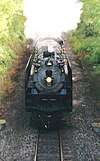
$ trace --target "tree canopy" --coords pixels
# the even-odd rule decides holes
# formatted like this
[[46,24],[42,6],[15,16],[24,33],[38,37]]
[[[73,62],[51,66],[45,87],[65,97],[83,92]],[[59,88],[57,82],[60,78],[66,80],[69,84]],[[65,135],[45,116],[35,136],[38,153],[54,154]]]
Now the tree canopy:
[[[23,14],[23,0],[1,0],[0,3],[0,82],[4,81],[3,77],[4,79],[5,74],[10,66],[11,66],[12,62],[15,58],[17,58],[16,52],[18,48],[19,46],[19,48],[25,43],[24,32],[24,26],[25,18]],[[1,87],[1,83],[0,86],[0,92],[2,91]]]
[[85,58],[88,58],[89,61],[94,64],[100,69],[100,0],[78,0],[82,2],[83,2],[83,11],[81,15],[81,22],[79,23],[77,28],[75,32],[74,31],[71,37],[70,36],[70,41],[71,41],[74,52],[79,53],[85,53]]

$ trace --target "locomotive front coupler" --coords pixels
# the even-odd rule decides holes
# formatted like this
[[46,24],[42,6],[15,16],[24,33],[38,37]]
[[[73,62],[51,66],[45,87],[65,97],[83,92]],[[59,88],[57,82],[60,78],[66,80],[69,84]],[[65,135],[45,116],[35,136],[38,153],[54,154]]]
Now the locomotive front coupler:
[[47,120],[48,118],[47,123],[45,123],[41,115],[39,115],[39,117],[43,125],[46,129],[49,129],[50,127],[50,120],[52,117],[52,115],[47,115],[46,114]]

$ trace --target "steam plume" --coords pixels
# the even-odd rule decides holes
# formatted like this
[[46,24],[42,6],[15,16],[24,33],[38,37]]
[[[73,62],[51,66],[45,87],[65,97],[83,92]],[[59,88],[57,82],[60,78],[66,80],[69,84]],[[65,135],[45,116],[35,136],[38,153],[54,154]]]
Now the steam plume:
[[62,32],[66,32],[69,30],[75,29],[77,27],[77,23],[79,23],[82,6],[83,4],[79,2],[79,3],[74,0],[24,0],[24,13],[27,18],[27,20],[25,24],[25,34],[27,38],[37,39],[47,37],[49,36],[54,37],[60,37],[61,33]]

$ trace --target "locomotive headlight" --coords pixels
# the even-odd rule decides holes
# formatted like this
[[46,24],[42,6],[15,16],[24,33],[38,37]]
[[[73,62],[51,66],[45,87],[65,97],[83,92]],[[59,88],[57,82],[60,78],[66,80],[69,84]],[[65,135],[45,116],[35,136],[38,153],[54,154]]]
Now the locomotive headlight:
[[47,83],[51,83],[52,82],[52,78],[51,77],[47,77],[46,80]]

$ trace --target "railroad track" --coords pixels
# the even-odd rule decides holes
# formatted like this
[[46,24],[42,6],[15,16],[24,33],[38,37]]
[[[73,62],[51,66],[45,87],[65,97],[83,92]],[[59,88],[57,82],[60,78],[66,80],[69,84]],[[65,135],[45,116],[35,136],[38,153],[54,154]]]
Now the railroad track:
[[58,131],[47,131],[45,132],[41,131],[43,132],[38,131],[37,138],[36,146],[36,150],[35,154],[34,161],[54,161],[52,160],[57,161],[63,161],[63,156],[62,143],[61,132],[60,130]]

